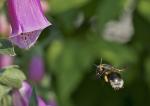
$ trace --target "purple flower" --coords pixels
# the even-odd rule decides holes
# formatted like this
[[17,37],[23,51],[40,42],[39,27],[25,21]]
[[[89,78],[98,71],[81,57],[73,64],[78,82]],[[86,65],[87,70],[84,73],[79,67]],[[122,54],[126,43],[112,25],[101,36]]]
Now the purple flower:
[[51,25],[44,15],[41,7],[40,0],[8,0],[8,10],[10,21],[12,28],[12,33],[10,37],[10,39],[12,42],[13,43],[21,48],[29,48],[34,45],[40,34],[42,30],[50,25]]
[[32,94],[32,88],[29,84],[28,82],[24,81],[22,84],[22,86],[19,90],[19,91],[23,97],[23,98],[28,105],[29,101],[29,100]]
[[[13,104],[13,106],[29,106],[29,102],[32,94],[32,87],[25,81],[24,81],[21,88],[18,90],[14,90],[12,94]],[[42,101],[44,100],[39,96],[37,96],[38,106],[47,106],[45,102],[46,101]]]
[[30,97],[31,97],[32,92],[32,88],[25,80],[22,84],[22,87],[18,90],[14,90],[12,94],[13,104],[13,106],[28,106]]
[[38,96],[37,98],[38,100],[38,106],[48,106],[46,104],[41,97]]
[[44,76],[44,65],[42,56],[36,55],[38,56],[33,56],[29,64],[29,74],[28,72],[29,76],[29,79],[35,82],[38,82],[42,80]]
[[13,99],[12,103],[13,101],[13,106],[27,106],[27,103],[22,96],[18,90],[14,90],[16,91],[13,91],[12,96],[12,101]]
[[0,55],[0,68],[5,67],[11,65],[12,65],[13,61],[13,57],[12,57],[8,55]]

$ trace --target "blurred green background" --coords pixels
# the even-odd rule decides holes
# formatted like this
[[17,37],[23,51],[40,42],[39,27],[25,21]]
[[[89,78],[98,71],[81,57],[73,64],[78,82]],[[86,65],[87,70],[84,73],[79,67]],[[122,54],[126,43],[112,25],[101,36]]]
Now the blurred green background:
[[[42,95],[43,98],[47,100],[53,96],[56,100],[59,106],[144,106],[142,105],[150,106],[150,34],[150,0],[43,0],[47,2],[47,9],[46,15],[50,21],[53,25],[43,31],[38,41],[34,47],[29,50],[22,50],[16,47],[15,46],[15,50],[17,55],[15,58],[15,64],[19,65],[23,71],[27,74],[28,72],[28,64],[31,57],[39,53],[43,55],[44,59],[45,67],[45,77],[40,83],[35,85],[37,89],[38,94]],[[102,57],[103,63],[107,63],[119,68],[125,68],[125,71],[121,73],[125,83],[124,88],[118,91],[113,90],[110,85],[104,82],[104,80],[96,79],[96,68],[93,64],[99,64]],[[1,11],[6,12],[4,10],[5,6],[0,5]],[[0,1],[1,5],[3,0]]]

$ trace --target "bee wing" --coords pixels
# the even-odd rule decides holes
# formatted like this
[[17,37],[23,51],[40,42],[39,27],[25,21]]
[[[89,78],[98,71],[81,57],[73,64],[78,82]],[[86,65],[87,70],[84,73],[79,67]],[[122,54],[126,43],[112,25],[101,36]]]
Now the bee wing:
[[116,72],[121,72],[125,71],[125,69],[121,69],[113,68],[113,71]]

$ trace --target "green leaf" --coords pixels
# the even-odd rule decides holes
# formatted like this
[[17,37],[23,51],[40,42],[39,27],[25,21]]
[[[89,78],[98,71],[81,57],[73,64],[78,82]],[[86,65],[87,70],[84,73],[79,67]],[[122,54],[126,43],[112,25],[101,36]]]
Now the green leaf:
[[6,86],[0,84],[0,102],[4,95],[5,96],[7,93],[8,95],[8,92],[13,88]]
[[118,17],[123,9],[123,2],[124,4],[123,0],[114,0],[116,1],[112,0],[101,0],[103,1],[99,3],[99,6],[97,10],[97,17],[98,15],[97,19],[100,32],[101,31],[103,30],[104,26],[106,23],[107,22]]
[[5,0],[0,0],[0,9],[3,7],[4,3]]
[[150,31],[149,28],[150,30],[150,25],[147,20],[145,20],[142,16],[141,18],[141,14],[140,14],[137,12],[136,11],[134,18],[133,23],[134,21],[134,28],[135,32],[133,37],[133,41],[131,42],[135,42],[132,44],[137,48],[135,49],[142,50],[144,46],[145,47],[149,47],[149,43],[150,45],[149,41],[150,37],[149,36]]
[[52,13],[59,13],[67,11],[67,10],[80,7],[89,1],[90,0],[50,0],[50,4],[52,9]]
[[14,51],[14,48],[12,44],[9,40],[5,39],[0,39],[0,54],[2,54],[14,56],[16,55]]
[[137,56],[134,50],[131,50],[133,49],[126,46],[120,45],[116,43],[110,42],[105,42],[101,41],[99,44],[99,48],[101,49],[98,49],[98,52],[101,54],[99,55],[104,57],[102,57],[103,59],[108,61],[114,65],[123,65],[129,63],[135,63],[137,59]]
[[31,97],[30,98],[29,106],[38,106],[38,102],[36,93],[35,88],[33,88]]
[[0,102],[0,106],[12,106],[12,102],[11,97],[10,95],[5,95]]
[[140,13],[140,15],[141,13],[143,17],[144,16],[150,23],[150,1],[148,0],[140,0],[140,2],[138,4],[138,9]]
[[24,74],[23,74],[21,70],[19,70],[17,66],[9,66],[11,67],[7,67],[1,70],[0,71],[1,72],[0,75],[0,83],[1,83],[10,87],[16,88],[20,88],[22,84],[23,80],[27,79],[26,78]]
[[145,73],[146,77],[145,77],[149,87],[150,87],[150,54],[147,59],[146,57],[145,65],[144,63],[146,71]]
[[60,104],[63,106],[72,106],[71,103],[70,97],[74,90],[77,88],[85,73],[85,72],[89,72],[88,67],[90,67],[93,61],[93,56],[89,50],[86,46],[86,43],[83,43],[83,41],[78,41],[73,39],[69,41],[65,41],[65,43],[63,44],[61,44],[62,42],[55,41],[51,46],[49,49],[48,56],[48,60],[50,64],[53,69],[56,76],[60,76],[57,78],[58,82],[57,84],[58,88],[58,93],[60,101]]

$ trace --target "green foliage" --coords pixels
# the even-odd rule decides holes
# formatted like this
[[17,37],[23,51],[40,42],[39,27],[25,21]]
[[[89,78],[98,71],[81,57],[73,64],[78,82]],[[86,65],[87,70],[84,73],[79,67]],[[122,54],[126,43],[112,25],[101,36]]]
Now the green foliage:
[[11,89],[12,88],[7,86],[1,85],[0,86],[0,101],[5,95],[9,94],[8,93]]
[[26,79],[24,75],[18,68],[18,66],[11,66],[1,69],[0,78],[0,83],[7,86],[15,88],[20,88],[22,84],[22,80],[23,81]]
[[34,87],[32,90],[32,92],[29,102],[29,106],[38,106],[38,104],[36,92]]
[[[123,44],[108,41],[104,40],[101,36],[107,22],[111,20],[117,20],[120,16],[127,5],[129,1],[123,0],[116,0],[118,1],[110,0],[91,0],[81,7],[75,7],[79,9],[74,10],[70,7],[67,12],[58,12],[56,16],[55,13],[52,17],[54,20],[56,26],[51,32],[51,36],[55,36],[51,41],[46,54],[46,58],[48,63],[48,69],[50,69],[50,73],[54,74],[55,78],[54,83],[54,88],[57,96],[58,102],[60,106],[92,106],[101,105],[108,106],[113,104],[114,106],[129,105],[133,105],[133,101],[136,104],[143,104],[143,99],[139,100],[139,98],[142,98],[139,93],[138,98],[135,97],[135,93],[129,94],[138,87],[141,93],[147,93],[144,91],[145,87],[138,86],[137,82],[148,82],[145,78],[140,78],[143,62],[143,60],[141,60],[142,52],[150,46],[149,44],[150,40],[149,33],[150,24],[139,15],[139,13],[144,14],[148,10],[143,10],[143,13],[141,11],[138,7],[133,14],[134,30],[135,32],[133,37],[129,43]],[[107,63],[126,70],[122,74],[125,81],[124,90],[122,90],[116,94],[110,87],[109,85],[103,84],[103,81],[96,80],[94,71],[97,70],[92,66],[96,63],[97,65],[102,57],[103,63]],[[83,20],[78,27],[74,26],[77,24],[74,24],[80,15],[81,13]],[[133,6],[137,5],[141,6],[141,1],[139,3],[135,0]],[[60,8],[59,3],[56,3],[56,8]],[[132,87],[135,83],[136,87]],[[52,8],[52,13],[55,12]],[[148,6],[144,7],[142,8],[148,8]],[[145,14],[147,16],[149,14]]]
[[22,82],[26,79],[25,75],[18,69],[18,66],[9,66],[11,67],[7,67],[1,70],[0,77],[0,83],[10,87],[16,88],[20,88],[22,86]]
[[9,95],[5,95],[2,99],[0,103],[1,106],[11,106],[12,105],[11,96]]
[[2,54],[14,56],[15,55],[14,48],[12,44],[9,40],[5,39],[0,39],[0,54]]
[[0,3],[0,11],[1,9],[2,8],[4,4],[4,0],[1,0]]
[[51,0],[50,3],[52,9],[52,13],[56,13],[54,14],[64,12],[70,9],[77,8],[82,6],[89,1],[91,0],[76,0],[72,1],[68,0]]
[[16,88],[20,88],[22,85],[23,80],[27,79],[26,78],[24,74],[18,69],[18,66],[10,66],[8,67],[2,68],[0,71],[0,105],[3,106],[10,106],[11,102],[11,98],[9,94],[10,91],[15,88],[16,90]]
[[118,15],[119,17],[119,15],[122,11],[124,7],[123,4],[124,3],[123,0],[116,0],[114,3],[114,0],[102,0],[99,4],[97,10],[97,17],[99,29],[101,32],[105,26],[106,22],[108,22],[110,20],[117,18]]
[[150,21],[150,11],[149,13],[150,9],[150,1],[148,0],[140,0],[140,2],[138,6],[138,9],[139,11],[143,16],[145,18],[149,21]]

